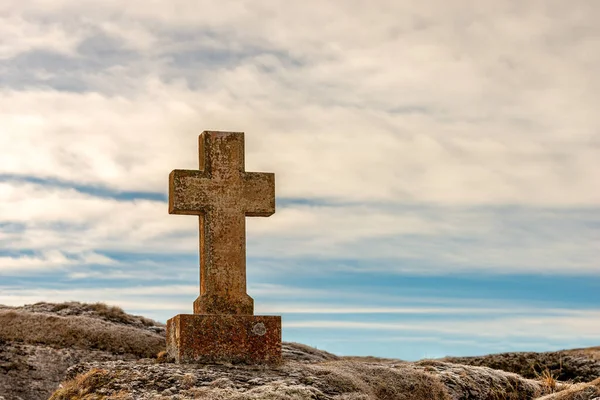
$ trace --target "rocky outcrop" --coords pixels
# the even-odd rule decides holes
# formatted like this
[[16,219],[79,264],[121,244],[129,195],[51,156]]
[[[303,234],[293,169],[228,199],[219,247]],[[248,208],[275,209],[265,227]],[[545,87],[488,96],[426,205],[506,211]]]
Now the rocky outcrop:
[[557,380],[576,383],[583,382],[589,382],[600,377],[600,359],[593,358],[594,352],[572,351],[543,352],[543,353],[524,352],[506,353],[487,355],[476,357],[446,357],[442,361],[466,365],[483,366],[515,373],[527,378],[536,378],[546,371]]
[[78,363],[105,360],[135,360],[136,356],[118,355],[109,352],[96,350],[57,348],[44,345],[35,345],[19,343],[4,342],[0,344],[0,398],[29,400],[46,399],[55,391],[61,381],[65,379],[65,373],[68,368]]
[[[314,363],[301,356],[289,358],[279,367],[266,367],[231,365],[198,365],[158,364],[147,361],[137,362],[112,361],[81,364],[70,369],[68,374],[70,378],[53,396],[51,400],[63,400],[99,396],[110,398],[143,400],[156,399],[236,399],[240,400],[261,399],[333,400],[386,399],[442,400],[463,399],[531,399],[550,392],[543,382],[526,379],[514,374],[483,367],[464,366],[434,361],[411,363],[399,361],[389,362],[366,362],[338,359]],[[302,353],[305,349],[299,348],[295,353]]]
[[565,386],[564,390],[542,397],[536,400],[600,400],[600,378],[588,383],[583,383]]
[[[58,304],[41,303],[20,307],[0,307],[0,400],[34,400],[51,398],[55,400],[112,399],[235,399],[240,400],[261,399],[376,400],[380,399],[477,400],[523,399],[552,400],[600,400],[600,379],[593,380],[598,376],[600,361],[597,349],[581,349],[550,353],[509,353],[475,357],[448,358],[415,362],[369,357],[342,357],[298,343],[282,343],[284,363],[275,367],[220,364],[178,365],[165,360],[165,329],[163,325],[142,317],[129,315],[119,308],[98,304],[72,303]],[[570,379],[571,383],[561,382],[559,378]]]
[[32,400],[46,400],[65,378],[65,371],[73,365],[83,362],[117,360],[135,360],[145,357],[153,357],[164,348],[164,326],[146,318],[134,316],[124,313],[119,307],[109,307],[103,304],[86,304],[71,302],[59,304],[40,303],[21,307],[12,307],[0,306],[0,400],[11,400],[15,399]]

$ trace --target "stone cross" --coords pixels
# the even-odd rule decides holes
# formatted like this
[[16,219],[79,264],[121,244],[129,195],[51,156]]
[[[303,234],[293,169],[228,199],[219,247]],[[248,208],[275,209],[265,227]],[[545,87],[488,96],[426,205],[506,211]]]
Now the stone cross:
[[245,172],[244,157],[244,133],[204,131],[199,138],[199,170],[173,170],[169,177],[169,214],[198,215],[200,236],[200,295],[194,303],[194,314],[220,314],[253,315],[253,300],[246,292],[246,261],[245,216],[271,216],[275,211],[275,181],[273,173]]
[[253,314],[253,299],[246,294],[245,216],[271,216],[275,211],[275,197],[274,174],[266,173],[244,172],[244,133],[204,131],[199,138],[199,170],[173,170],[169,176],[169,214],[199,215],[200,239],[200,295],[194,302],[194,314],[178,314],[167,321],[166,337],[167,353],[178,363],[207,363],[217,362],[261,364],[276,364],[282,362],[281,335],[281,316],[258,316]]

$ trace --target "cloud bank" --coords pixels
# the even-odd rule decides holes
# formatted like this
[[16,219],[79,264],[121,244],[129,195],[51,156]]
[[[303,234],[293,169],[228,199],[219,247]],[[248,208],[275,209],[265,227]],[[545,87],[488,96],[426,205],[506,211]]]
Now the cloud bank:
[[[600,252],[600,112],[600,84],[595,72],[600,70],[600,3],[548,1],[421,1],[367,1],[280,3],[268,1],[188,1],[153,2],[6,0],[0,4],[0,282],[0,302],[19,303],[53,297],[44,289],[82,300],[143,282],[151,290],[136,300],[119,299],[135,310],[160,295],[156,281],[170,287],[189,287],[197,278],[197,219],[166,214],[167,173],[176,168],[197,169],[197,135],[204,130],[246,131],[246,170],[276,173],[277,213],[268,219],[248,218],[248,266],[251,285],[286,285],[313,296],[307,289],[329,271],[361,281],[372,274],[443,276],[453,275],[494,276],[590,276],[597,275]],[[290,322],[290,329],[362,329],[366,312],[350,321],[304,319]],[[584,325],[589,316],[562,319],[561,341],[571,333],[597,330],[597,325]],[[474,344],[472,340],[436,331],[436,339]],[[352,308],[375,310],[385,306],[367,301]],[[480,319],[474,326],[462,325],[462,331],[483,329],[488,322]],[[40,289],[38,295],[17,290],[20,284]],[[382,329],[394,330],[398,322],[380,321]],[[324,309],[299,302],[294,310]],[[82,292],[66,291],[71,284],[88,288]],[[342,304],[328,304],[343,315]],[[513,320],[506,326],[517,327],[523,322]],[[285,282],[293,276],[304,283]],[[532,335],[542,332],[529,324]]]

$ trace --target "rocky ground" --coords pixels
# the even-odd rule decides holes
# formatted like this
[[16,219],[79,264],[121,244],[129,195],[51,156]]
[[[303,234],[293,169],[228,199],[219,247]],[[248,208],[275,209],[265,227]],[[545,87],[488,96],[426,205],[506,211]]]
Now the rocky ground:
[[584,349],[544,353],[510,353],[473,357],[448,357],[444,359],[414,362],[368,357],[341,357],[300,344],[283,343],[284,363],[276,367],[229,365],[177,365],[164,358],[164,326],[148,319],[127,314],[120,309],[99,304],[66,303],[60,304],[41,303],[15,308],[0,306],[0,400],[76,399],[209,399],[298,399],[365,400],[369,399],[494,400],[498,399],[577,400],[600,400],[600,348]]
[[47,399],[65,377],[66,370],[76,364],[89,361],[132,360],[153,357],[164,348],[165,326],[151,320],[126,314],[121,309],[100,304],[86,304],[71,302],[59,304],[40,303],[21,307],[12,307],[0,306],[0,400],[36,400]]
[[539,353],[528,352],[495,354],[475,357],[446,357],[442,361],[466,365],[483,366],[516,373],[526,378],[536,378],[547,370],[556,380],[575,383],[584,382],[589,382],[600,376],[600,348],[586,349]]

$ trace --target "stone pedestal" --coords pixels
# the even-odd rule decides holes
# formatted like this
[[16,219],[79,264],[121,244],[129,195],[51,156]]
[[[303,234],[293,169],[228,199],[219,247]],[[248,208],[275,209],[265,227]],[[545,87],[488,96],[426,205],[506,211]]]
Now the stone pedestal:
[[281,316],[275,316],[233,315],[219,314],[179,314],[167,321],[167,353],[178,363],[206,363],[221,362],[255,364],[276,364],[281,362]]
[[167,327],[167,353],[179,363],[202,363],[221,362],[259,364],[273,364],[281,362],[281,316],[254,316],[253,300],[246,292],[246,217],[269,216],[275,212],[275,174],[245,171],[244,158],[244,134],[240,132],[204,131],[199,138],[199,170],[173,170],[169,176],[169,214],[198,215],[200,239],[200,296],[194,303],[194,314],[180,314],[169,320]]

